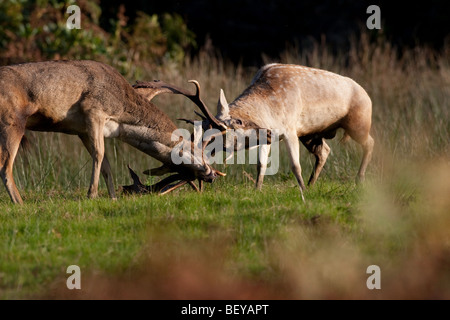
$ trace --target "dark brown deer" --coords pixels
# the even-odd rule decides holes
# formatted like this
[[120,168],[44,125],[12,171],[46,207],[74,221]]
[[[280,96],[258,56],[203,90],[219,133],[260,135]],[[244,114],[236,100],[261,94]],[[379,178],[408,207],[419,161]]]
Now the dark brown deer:
[[[365,90],[353,80],[325,70],[296,65],[282,64],[270,64],[261,68],[254,77],[249,87],[229,105],[221,89],[217,110],[217,115],[213,116],[204,103],[200,106],[204,114],[204,127],[210,125],[220,130],[254,128],[266,128],[279,133],[281,139],[285,141],[289,154],[292,170],[298,182],[302,196],[305,185],[302,178],[299,157],[299,140],[316,158],[315,166],[309,180],[310,185],[315,183],[323,167],[330,152],[330,147],[326,144],[325,139],[330,139],[335,137],[338,128],[344,129],[344,141],[350,137],[362,146],[363,155],[360,167],[356,178],[357,182],[364,181],[365,172],[373,151],[374,141],[370,134],[372,110],[371,100]],[[270,150],[270,144],[261,145],[256,187],[261,189],[267,166],[267,160]],[[162,83],[140,83],[141,87],[146,86],[150,89],[162,85]],[[173,91],[172,85],[164,84],[165,88],[176,93],[186,94],[182,92]]]
[[[36,131],[59,132],[78,136],[92,157],[93,167],[88,196],[92,198],[97,196],[100,172],[105,179],[110,197],[116,198],[110,165],[105,155],[104,138],[117,138],[127,143],[162,162],[165,170],[155,169],[155,174],[177,172],[176,178],[187,182],[196,179],[212,182],[220,173],[207,164],[202,158],[189,164],[174,165],[171,156],[172,149],[180,142],[171,140],[172,133],[177,128],[167,115],[133,89],[123,76],[110,66],[94,61],[48,61],[0,67],[0,174],[13,203],[23,203],[13,178],[13,163],[26,129]],[[177,181],[169,177],[154,189],[162,189],[169,183]]]

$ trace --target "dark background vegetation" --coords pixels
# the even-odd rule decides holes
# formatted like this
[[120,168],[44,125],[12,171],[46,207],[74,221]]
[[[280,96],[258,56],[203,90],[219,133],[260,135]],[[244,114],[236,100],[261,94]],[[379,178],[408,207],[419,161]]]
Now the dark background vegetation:
[[[133,20],[139,10],[148,13],[162,14],[167,12],[180,14],[186,22],[188,27],[196,34],[199,47],[203,45],[206,39],[211,39],[213,45],[219,49],[223,56],[232,60],[251,63],[260,62],[262,52],[275,57],[288,46],[295,44],[305,49],[309,49],[315,41],[325,41],[335,51],[348,49],[350,43],[350,36],[359,34],[362,29],[366,29],[366,21],[369,16],[366,12],[367,7],[373,3],[381,8],[382,32],[387,40],[400,47],[412,47],[418,45],[428,45],[436,49],[441,49],[448,37],[450,26],[449,22],[450,2],[437,0],[416,2],[412,1],[394,1],[310,0],[269,0],[257,1],[243,0],[213,1],[197,0],[178,1],[174,0],[158,1],[147,1],[143,0],[133,1],[112,0],[101,2],[103,17],[100,24],[106,29],[110,28],[109,20],[116,16],[120,5],[125,5],[127,15]],[[380,33],[376,30],[372,33]]]
[[[258,66],[263,62],[262,55],[276,57],[287,48],[295,47],[299,50],[309,50],[317,43],[326,44],[328,50],[335,54],[348,51],[353,38],[360,39],[360,32],[369,33],[371,42],[383,40],[402,50],[424,45],[439,52],[448,43],[450,2],[442,0],[431,0],[426,2],[350,0],[326,1],[266,0],[262,1],[176,0],[155,1],[91,0],[66,1],[54,0],[1,0],[0,5],[0,64],[8,64],[26,61],[67,58],[85,58],[103,60],[116,66],[124,73],[129,73],[132,63],[136,66],[160,65],[168,61],[180,62],[188,54],[195,57],[203,48],[214,49],[214,53],[222,58],[247,65]],[[68,5],[74,3],[82,7],[82,32],[70,32],[64,28],[68,15],[65,11]],[[365,10],[372,4],[378,5],[381,10],[382,29],[369,31],[365,28],[368,15]]]

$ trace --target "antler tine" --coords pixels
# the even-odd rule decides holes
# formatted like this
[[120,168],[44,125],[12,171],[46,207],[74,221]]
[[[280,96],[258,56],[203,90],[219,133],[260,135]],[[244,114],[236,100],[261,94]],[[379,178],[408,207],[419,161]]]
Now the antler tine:
[[189,92],[183,89],[173,85],[168,84],[163,81],[159,80],[148,81],[141,81],[137,80],[136,82],[137,83],[132,86],[136,89],[141,88],[160,90],[160,92],[179,94],[180,94],[184,95],[188,97],[193,96]]
[[168,165],[164,164],[163,165],[157,168],[149,169],[144,171],[143,173],[147,175],[158,176],[164,175],[164,174],[172,172],[171,168]]
[[194,111],[195,114],[200,117],[203,121],[207,120],[207,118],[203,115],[196,111]]
[[196,87],[196,94],[191,94],[186,90],[170,84],[168,84],[160,80],[153,80],[155,81],[147,82],[137,81],[135,85],[132,86],[136,89],[140,88],[144,88],[159,89],[158,93],[163,92],[170,92],[176,94],[181,94],[187,97],[198,106],[204,115],[206,120],[210,122],[214,127],[222,131],[227,130],[226,125],[220,122],[209,110],[205,104],[200,97],[200,93],[201,89],[199,82],[195,80],[189,80],[188,83],[193,83]]
[[[189,185],[197,192],[201,192],[197,186],[195,185],[193,181],[188,181]],[[200,181],[202,181],[201,179]]]
[[[129,171],[133,181],[133,185],[123,186],[122,187],[123,192],[127,194],[135,193],[140,194],[154,193],[158,193],[162,195],[166,194],[184,185],[190,181],[186,176],[178,173],[165,178],[158,182],[150,186],[145,185],[141,183],[139,176],[133,171],[129,165],[128,166]],[[166,168],[162,167],[154,169],[154,171],[161,171]],[[177,181],[177,183],[171,184]]]
[[224,173],[215,169],[215,171],[214,172],[218,175],[223,177],[226,176],[226,173]]
[[188,96],[200,109],[203,113],[206,118],[205,120],[207,120],[216,128],[222,131],[226,130],[228,128],[222,123],[210,112],[205,103],[201,100],[200,95],[201,88],[199,82],[195,80],[190,80],[187,82],[192,83],[196,86],[196,91],[195,95],[192,95]]
[[193,83],[196,87],[196,93],[195,95],[200,98],[200,92],[201,88],[199,82],[196,80],[188,80],[188,83]]
[[226,134],[226,131],[220,131],[220,132],[213,134],[212,134],[207,138],[209,139],[204,140],[203,143],[203,147],[202,151],[204,151],[204,147],[205,149],[206,145],[208,145],[211,140],[216,138],[217,137],[222,136]]
[[187,119],[183,118],[177,118],[177,120],[184,121],[187,123],[194,125],[194,120]]
[[[184,121],[187,123],[194,125],[196,120],[194,120],[183,118],[177,118],[177,120]],[[208,122],[207,120],[204,116],[199,113],[195,111],[194,111],[196,115],[197,115],[202,118],[202,122],[203,122],[207,121],[209,124],[209,120]]]
[[125,194],[140,193],[146,193],[150,192],[151,189],[150,189],[141,182],[140,179],[136,173],[131,169],[130,165],[128,165],[129,172],[133,181],[133,185],[122,186],[122,189]]
[[189,181],[183,180],[173,185],[169,185],[163,188],[159,194],[160,195],[164,195],[171,192],[172,191],[188,183],[188,182]]
[[174,174],[172,175],[167,177],[156,183],[151,186],[153,192],[158,192],[165,188],[167,186],[176,181],[181,180],[185,180],[184,176],[180,174]]
[[132,179],[134,184],[141,185],[142,185],[142,184],[139,177],[138,176],[134,171],[135,170],[132,170],[129,164],[127,166]]
[[164,83],[159,80],[155,80],[152,82],[145,82],[137,80],[136,79],[136,83],[132,85],[132,87],[146,97],[147,100],[150,101],[156,96],[162,93],[178,93],[180,92],[175,92],[176,89],[167,87],[168,86],[163,86]]

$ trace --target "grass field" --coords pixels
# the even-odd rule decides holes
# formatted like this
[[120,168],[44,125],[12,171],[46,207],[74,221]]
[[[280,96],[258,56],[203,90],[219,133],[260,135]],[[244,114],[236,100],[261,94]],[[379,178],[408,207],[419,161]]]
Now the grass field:
[[[332,152],[316,186],[306,191],[306,204],[302,203],[283,146],[280,173],[266,178],[263,190],[259,192],[253,188],[256,167],[249,165],[217,166],[229,175],[208,186],[203,194],[197,194],[186,187],[166,196],[119,197],[117,201],[109,201],[103,181],[100,199],[89,200],[85,198],[91,171],[91,161],[78,138],[52,133],[29,134],[33,147],[28,153],[21,153],[15,163],[15,178],[25,202],[23,206],[12,206],[4,189],[0,191],[0,294],[1,299],[58,298],[246,299],[251,298],[291,299],[395,299],[450,298],[450,173],[449,152],[450,66],[447,55],[434,53],[422,48],[400,53],[386,44],[371,45],[362,37],[347,55],[334,56],[320,46],[310,52],[300,53],[294,48],[287,50],[279,61],[319,67],[350,76],[366,88],[373,101],[373,133],[376,143],[374,158],[368,169],[366,185],[358,187],[352,183],[362,155],[354,142],[343,145],[330,141]],[[188,60],[182,68],[167,66],[158,70],[147,70],[129,77],[131,83],[136,77],[146,80],[157,78],[186,87],[186,79],[197,79],[203,85],[205,100],[212,109],[217,100],[219,89],[223,87],[230,102],[247,86],[256,70],[232,66],[210,52],[203,52],[198,59]],[[158,165],[155,160],[117,141],[108,141],[106,146],[117,187],[132,182],[126,169],[127,163],[139,172]],[[191,117],[194,106],[180,96],[159,96],[154,101],[173,118]],[[70,264],[81,267],[82,290],[68,290],[66,269]],[[366,268],[377,264],[381,270],[381,290],[368,290]],[[313,159],[302,146],[301,158],[304,180],[310,174]]]
[[[382,186],[370,183],[364,188],[357,187],[351,182],[342,183],[325,179],[306,192],[307,204],[301,202],[293,179],[267,184],[262,192],[255,192],[251,183],[218,182],[200,195],[186,189],[164,196],[122,197],[114,203],[105,197],[97,200],[85,200],[84,190],[68,190],[53,194],[42,192],[29,192],[25,206],[11,206],[4,195],[1,200],[1,275],[1,296],[5,299],[27,298],[194,299],[224,299],[269,298],[273,299],[386,298],[449,298],[450,290],[448,229],[450,225],[448,193],[450,189],[448,163],[437,166],[438,178],[430,178],[427,171],[410,178],[407,167],[396,173],[391,172],[396,181]],[[76,292],[66,289],[66,267],[77,264],[82,270],[82,290]],[[371,291],[366,288],[366,267],[374,264],[380,266],[382,273],[382,290]]]
[[[185,255],[191,259],[202,258],[212,255],[223,262],[228,274],[239,277],[273,281],[279,279],[278,270],[270,254],[271,246],[285,238],[292,225],[311,225],[324,221],[330,221],[350,230],[354,227],[355,217],[350,204],[355,203],[357,194],[352,186],[329,183],[319,185],[315,192],[308,193],[310,201],[316,204],[307,206],[298,201],[298,191],[293,183],[271,185],[263,192],[256,194],[252,186],[243,184],[235,186],[229,183],[211,187],[201,197],[192,191],[182,190],[175,194],[162,197],[152,195],[143,197],[126,197],[112,203],[108,198],[91,201],[84,199],[84,193],[74,196],[74,192],[62,192],[49,201],[45,194],[34,194],[33,202],[22,207],[2,206],[2,260],[1,264],[3,297],[21,297],[34,292],[45,292],[51,289],[52,282],[59,278],[66,278],[65,269],[72,264],[78,265],[89,274],[116,274],[133,277],[137,271],[148,264],[142,261],[148,259],[151,265],[161,259],[177,259]],[[84,280],[83,285],[89,286],[88,280]],[[158,274],[152,274],[160,281]]]

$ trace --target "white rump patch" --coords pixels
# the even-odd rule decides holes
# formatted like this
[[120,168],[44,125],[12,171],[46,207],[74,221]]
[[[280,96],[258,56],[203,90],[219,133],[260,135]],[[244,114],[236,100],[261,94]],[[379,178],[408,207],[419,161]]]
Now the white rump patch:
[[117,138],[119,135],[119,123],[113,120],[108,120],[105,124],[103,131],[103,134],[105,138]]

